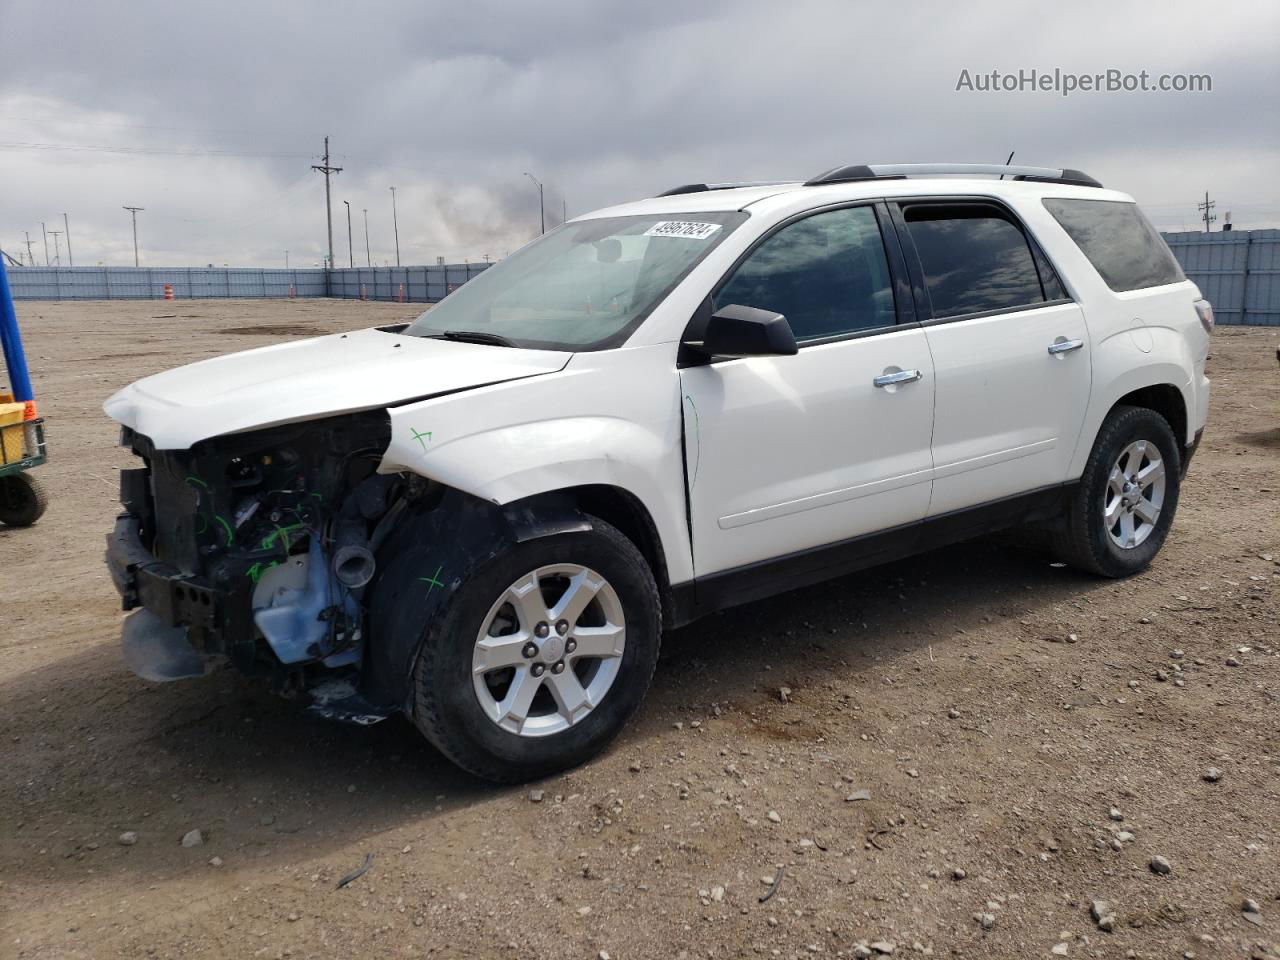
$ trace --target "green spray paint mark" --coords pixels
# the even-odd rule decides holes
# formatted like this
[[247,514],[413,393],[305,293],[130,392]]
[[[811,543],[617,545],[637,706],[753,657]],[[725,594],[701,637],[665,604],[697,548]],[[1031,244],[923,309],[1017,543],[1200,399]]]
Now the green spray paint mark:
[[230,524],[220,515],[215,515],[215,520],[222,526],[225,531],[226,537],[226,545],[231,546],[234,541],[234,533]]
[[283,548],[287,551],[290,545],[292,532],[305,528],[304,523],[296,523],[281,527],[277,526],[274,532],[266,536],[261,542],[261,549],[269,549],[273,546],[274,542],[278,539]]
[[442,571],[442,566],[438,566],[434,574],[430,577],[419,577],[418,579],[431,585],[428,589],[428,595],[437,587],[444,588],[445,584],[438,579]]
[[208,484],[199,478],[194,476],[189,476],[185,478],[185,482],[189,485],[195,485],[197,484],[207,490],[209,489]]
[[280,561],[272,561],[264,565],[260,562],[256,563],[248,569],[247,574],[255,585],[259,582],[260,578],[269,570],[280,565]]
[[424,455],[427,451],[427,442],[432,438],[432,432],[429,431],[424,433],[418,431],[411,426],[410,429],[413,434],[413,439],[417,440],[420,444]]

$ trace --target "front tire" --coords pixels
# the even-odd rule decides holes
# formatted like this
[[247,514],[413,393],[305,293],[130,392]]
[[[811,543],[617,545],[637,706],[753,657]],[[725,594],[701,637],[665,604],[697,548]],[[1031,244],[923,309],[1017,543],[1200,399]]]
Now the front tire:
[[1105,419],[1066,514],[1062,528],[1054,534],[1053,551],[1074,566],[1105,577],[1120,578],[1139,573],[1149,565],[1165,541],[1174,518],[1180,493],[1181,451],[1173,432],[1163,415],[1144,407],[1118,406]]
[[657,588],[648,565],[634,545],[614,527],[593,518],[591,530],[525,541],[476,570],[457,590],[428,627],[414,670],[413,720],[423,734],[453,762],[480,778],[509,783],[538,778],[582,763],[605,747],[640,705],[656,666],[661,634],[661,613]]

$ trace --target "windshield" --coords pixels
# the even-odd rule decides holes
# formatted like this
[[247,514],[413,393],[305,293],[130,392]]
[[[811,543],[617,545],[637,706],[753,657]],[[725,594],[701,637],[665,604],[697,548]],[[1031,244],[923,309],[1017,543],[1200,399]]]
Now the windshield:
[[603,218],[564,224],[481,273],[417,319],[403,332],[417,336],[451,336],[531,348],[579,351],[605,349],[623,343],[667,293],[735,228],[747,219],[744,212],[712,212]]

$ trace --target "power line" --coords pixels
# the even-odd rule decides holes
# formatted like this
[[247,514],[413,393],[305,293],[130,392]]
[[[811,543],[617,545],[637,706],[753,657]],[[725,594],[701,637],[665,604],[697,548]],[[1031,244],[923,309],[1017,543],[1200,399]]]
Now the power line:
[[366,244],[366,253],[367,265],[371,267],[371,258],[369,242],[367,208],[362,208],[364,216],[364,229]]
[[145,208],[130,206],[125,206],[122,208],[131,212],[133,227],[133,239],[135,258],[135,267],[139,267],[138,245],[137,236],[136,213],[144,210]]
[[341,172],[342,168],[329,165],[329,138],[326,134],[324,141],[324,153],[321,165],[312,165],[312,169],[323,173],[325,178],[325,193],[328,241],[328,269],[334,268],[332,229],[331,200],[330,189],[330,175]]
[[168,149],[149,147],[134,147],[87,144],[65,144],[53,143],[0,141],[0,150],[21,150],[26,149],[48,151],[95,152],[125,155],[195,157],[236,157],[292,159],[313,157],[313,154],[286,152],[240,151],[213,149]]
[[391,185],[390,190],[392,199],[393,215],[393,227],[395,239],[396,261],[397,268],[400,266],[400,252],[398,234],[398,221],[396,207],[396,187]]
[[1203,220],[1205,227],[1205,233],[1210,232],[1210,227],[1211,223],[1217,220],[1217,216],[1211,213],[1212,209],[1217,205],[1210,200],[1207,190],[1205,194],[1205,199],[1203,203],[1198,203],[1197,207],[1202,213],[1201,219]]

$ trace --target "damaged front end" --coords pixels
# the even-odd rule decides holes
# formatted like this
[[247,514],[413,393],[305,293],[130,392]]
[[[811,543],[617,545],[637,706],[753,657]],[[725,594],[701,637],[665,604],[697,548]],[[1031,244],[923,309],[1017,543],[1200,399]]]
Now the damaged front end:
[[312,692],[314,706],[326,715],[368,723],[390,712],[367,704],[357,692],[368,628],[363,593],[376,572],[375,553],[396,515],[424,479],[376,473],[391,432],[386,411],[372,411],[212,438],[184,450],[157,450],[148,438],[126,427],[121,441],[144,461],[143,467],[121,471],[121,499],[124,509],[108,539],[107,561],[128,617],[122,635],[126,659],[133,671],[151,680],[169,680],[203,674],[213,662],[228,659],[246,674],[264,677],[280,693]]

